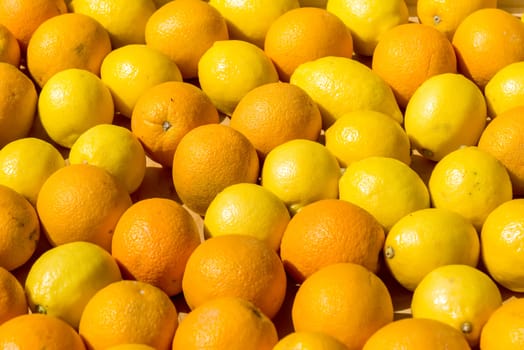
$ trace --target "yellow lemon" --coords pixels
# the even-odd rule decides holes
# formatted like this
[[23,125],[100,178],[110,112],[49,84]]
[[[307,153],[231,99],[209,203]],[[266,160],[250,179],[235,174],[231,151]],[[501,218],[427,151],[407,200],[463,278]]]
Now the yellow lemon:
[[41,123],[45,131],[53,141],[64,147],[69,148],[83,132],[95,125],[107,123],[111,125],[114,115],[114,106],[110,91],[98,76],[86,70],[73,68],[61,71],[52,76],[43,87],[38,98],[38,112]]
[[479,238],[474,226],[466,219],[459,214],[446,209],[426,208],[408,214],[395,223],[387,235],[383,250],[386,264],[395,279],[408,290],[413,291],[426,274],[437,267],[449,264],[464,264],[476,267],[479,259],[480,251]]
[[347,350],[346,345],[333,336],[325,332],[315,331],[307,331],[295,331],[287,335],[280,339],[273,349],[274,350],[296,350],[294,349],[312,350],[316,349],[321,350]]
[[436,164],[431,174],[428,184],[433,207],[444,208],[457,212],[472,222],[476,229],[480,231],[485,219],[492,210],[502,203],[512,199],[512,186],[510,178],[506,169],[497,159],[490,154],[474,146],[459,149],[450,153]]
[[405,0],[383,0],[379,1],[373,0],[328,0],[326,9],[340,17],[351,31],[354,42],[354,49],[355,53],[366,56],[372,56],[374,50],[383,33],[391,28],[400,24],[408,23],[409,17],[408,7]]
[[144,149],[137,137],[128,129],[121,126],[110,124],[99,124],[85,131],[75,142],[70,149],[69,158],[69,163],[73,164],[86,163],[102,167],[115,177],[125,186],[129,193],[134,192],[141,184],[145,174],[146,164],[146,157]]
[[230,234],[245,234],[253,236],[266,242],[275,250],[279,249],[281,239],[284,232],[290,219],[290,215],[284,202],[272,192],[265,188],[257,184],[249,183],[239,183],[227,187],[223,190],[213,199],[208,207],[204,217],[204,233],[206,237],[212,237]]
[[488,111],[488,115],[493,118],[500,114],[513,108],[524,104],[524,61],[521,61],[512,63],[502,68],[494,74],[494,75],[488,82],[485,87],[484,92],[487,104]]
[[109,34],[113,49],[130,44],[145,44],[145,30],[146,24],[149,18],[156,10],[156,6],[154,0],[135,0],[131,1],[125,0],[70,0],[66,1],[69,12],[81,13],[89,16],[95,19],[106,29]]
[[371,156],[384,156],[398,159],[406,164],[410,164],[411,160],[411,151],[410,142],[406,132],[398,122],[385,113],[369,110],[359,110],[344,114],[333,123],[325,132],[325,145],[337,158],[341,166],[345,167],[352,162],[364,158]]
[[21,52],[20,47],[16,38],[9,30],[8,28],[3,25],[0,25],[0,62],[5,62],[13,65],[17,68],[19,66],[21,57]]
[[471,146],[476,144],[486,124],[487,116],[486,103],[482,92],[478,86],[461,74],[449,73],[444,73],[429,78],[417,88],[407,104],[404,119],[404,126],[414,148],[426,158],[436,161],[440,160],[447,154],[461,146]]
[[290,83],[297,85],[306,91],[319,106],[323,117],[323,125],[326,130],[337,119],[344,114],[356,110],[373,110],[385,113],[400,123],[403,117],[390,86],[367,66],[353,59],[344,57],[328,56],[304,63],[298,66],[290,77]]
[[284,143],[272,149],[267,155],[263,164],[261,174],[261,185],[274,193],[286,204],[292,215],[309,203],[322,199],[338,197],[338,181],[341,171],[336,158],[325,146],[320,143],[303,139],[295,139]]
[[480,349],[485,350],[497,350],[501,349],[508,350],[521,350],[524,346],[524,337],[521,336],[524,328],[524,299],[521,295],[516,297],[512,297],[505,301],[504,304],[494,311],[484,326],[481,332],[480,343]]
[[503,203],[494,209],[487,217],[480,233],[482,259],[487,271],[493,279],[506,288],[512,291],[519,292],[524,292],[524,252],[521,248],[524,244],[524,198],[518,198]]
[[421,23],[432,26],[445,34],[450,39],[452,39],[454,32],[461,21],[467,16],[478,9],[485,8],[497,8],[497,0],[469,0],[465,1],[445,0],[418,0],[416,3],[416,15]]
[[169,81],[182,81],[182,75],[176,63],[163,53],[145,45],[139,44],[132,44],[123,46],[112,51],[102,60],[100,77],[110,90],[113,97],[116,111],[125,116],[131,118],[132,112],[137,101],[146,90],[158,84]]
[[340,199],[349,201],[365,209],[377,219],[387,231],[399,220],[406,215],[417,210],[430,207],[430,200],[428,188],[416,172],[405,163],[391,157],[372,156],[353,162],[347,167],[339,182],[339,193]]
[[446,323],[461,331],[472,347],[478,344],[482,328],[493,312],[502,305],[502,297],[497,285],[487,274],[471,266],[462,264],[451,264],[435,268],[424,277],[412,294],[411,309],[413,318],[428,318]]
[[211,99],[219,111],[227,115],[231,114],[243,96],[256,87],[268,83],[279,82],[278,73],[272,61],[261,48],[251,43],[240,40],[218,40],[201,56],[198,65],[198,77],[201,88]]
[[79,323],[82,312],[89,299],[99,290],[109,284],[122,279],[117,262],[106,250],[95,244],[82,241],[75,241],[51,248],[38,257],[29,270],[25,284],[25,289],[31,311],[37,313],[41,313],[61,318],[75,328],[78,328]]
[[0,184],[11,188],[24,196],[31,204],[35,205],[40,188],[45,181],[52,173],[66,165],[65,161],[59,150],[54,146],[48,142],[37,138],[29,137],[15,140],[0,149]]
[[272,22],[281,15],[290,10],[299,7],[300,5],[298,0],[245,0],[241,1],[231,0],[209,0],[209,3],[219,11],[226,20],[228,27],[230,38],[246,41],[254,44],[261,48],[263,48],[266,33]]

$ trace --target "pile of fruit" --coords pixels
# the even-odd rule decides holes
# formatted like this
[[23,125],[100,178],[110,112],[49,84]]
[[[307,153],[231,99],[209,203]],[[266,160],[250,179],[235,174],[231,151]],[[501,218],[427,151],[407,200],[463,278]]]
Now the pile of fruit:
[[173,350],[210,349],[407,350],[524,349],[524,251],[524,20],[521,1],[481,0],[0,0],[0,349],[33,350]]

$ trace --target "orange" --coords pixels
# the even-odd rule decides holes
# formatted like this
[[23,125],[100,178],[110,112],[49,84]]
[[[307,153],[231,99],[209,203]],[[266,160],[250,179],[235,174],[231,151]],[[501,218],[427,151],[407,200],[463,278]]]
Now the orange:
[[243,97],[231,115],[230,125],[248,138],[258,151],[259,156],[263,159],[272,149],[281,144],[294,139],[307,139],[315,142],[319,137],[322,127],[322,116],[316,103],[301,87],[283,82],[275,82],[262,85],[253,89]]
[[0,348],[5,349],[42,349],[65,350],[85,350],[86,348],[81,338],[74,328],[64,321],[56,317],[42,314],[25,314],[13,318],[0,326]]
[[94,19],[86,15],[75,13],[69,13],[55,16],[42,23],[33,34],[27,48],[27,65],[29,72],[41,88],[53,74],[68,68],[76,68],[85,69],[99,76],[101,63],[104,58],[111,50],[111,44],[109,35],[103,26]]
[[10,31],[7,27],[0,23],[0,62],[6,62],[11,64],[17,67],[20,65],[21,55],[20,47],[16,38]]
[[349,262],[359,264],[374,272],[378,272],[379,264],[379,258],[385,238],[384,230],[379,222],[368,212],[353,203],[337,199],[324,199],[308,204],[292,217],[283,235],[280,247],[280,254],[287,271],[297,282],[301,282],[322,267],[335,263]]
[[108,285],[100,290],[89,300],[82,314],[78,331],[84,340],[88,349],[105,349],[111,346],[127,343],[139,343],[149,345],[159,350],[169,350],[178,322],[178,314],[176,308],[167,295],[162,290],[147,283],[135,281],[123,280]]
[[278,340],[277,332],[271,320],[265,315],[252,303],[244,299],[236,297],[223,297],[208,301],[191,311],[181,322],[174,336],[172,350],[190,350],[197,349],[218,350],[222,349],[235,350],[255,349],[262,350],[271,350]]
[[144,146],[147,153],[152,159],[166,167],[171,168],[174,154],[180,140],[187,132],[196,127],[204,124],[219,123],[219,114],[209,97],[199,88],[187,82],[169,81],[154,86],[144,92],[137,101],[131,116],[131,129]]
[[452,43],[456,51],[458,67],[458,71],[474,81],[482,90],[497,71],[511,63],[524,60],[524,24],[515,16],[505,10],[498,8],[484,8],[473,12],[463,19],[456,29],[452,39]]
[[478,142],[479,149],[486,151],[499,160],[505,167],[508,171],[513,187],[514,196],[520,196],[524,195],[524,150],[522,146],[524,143],[524,106],[518,106],[503,112],[496,116],[487,126],[482,133]]
[[524,298],[520,297],[512,297],[492,313],[485,324],[481,332],[480,339],[480,348],[483,350],[496,350],[500,349],[509,350],[513,350],[522,349],[524,345]]
[[175,61],[181,72],[184,79],[196,78],[197,74],[198,61],[204,52],[216,41],[229,39],[229,35],[226,21],[219,11],[208,3],[200,0],[178,0],[169,2],[154,12],[147,22],[145,29],[145,40],[146,44],[162,52]]
[[34,120],[37,107],[38,95],[34,83],[20,70],[11,64],[4,62],[0,62],[0,76],[2,76],[0,83],[0,149],[10,142],[28,135]]
[[22,265],[30,259],[36,248],[40,235],[40,225],[37,213],[34,208],[27,199],[17,192],[9,187],[0,184],[0,266],[10,271]]
[[189,307],[193,309],[214,298],[226,296],[234,296],[243,298],[251,302],[270,318],[274,317],[282,304],[286,291],[286,276],[283,265],[277,254],[268,244],[257,238],[246,235],[232,234],[209,238],[200,244],[193,252],[188,260],[182,282],[183,293]]
[[111,251],[123,271],[125,277],[149,283],[158,287],[171,296],[182,292],[182,278],[187,260],[192,252],[200,243],[200,233],[196,224],[189,212],[175,201],[163,198],[152,198],[137,202],[125,211],[118,222],[113,235]]
[[457,69],[455,52],[450,42],[442,32],[428,25],[417,23],[409,23],[396,26],[385,32],[376,46],[372,59],[372,69],[390,85],[401,107],[406,107],[408,101],[418,87],[431,76],[443,73],[455,73]]
[[237,183],[246,182],[253,183],[257,182],[259,174],[259,161],[255,147],[243,134],[227,125],[219,124],[208,124],[194,128],[183,136],[174,154],[172,172],[174,186],[182,202],[190,209],[203,216],[210,203],[219,192],[228,186]]
[[350,263],[337,263],[326,266],[314,273],[301,284],[296,294],[292,308],[292,319],[295,331],[312,331],[323,332],[334,337],[346,345],[348,350],[359,350],[370,336],[380,328],[393,321],[393,310],[392,299],[386,286],[379,277],[361,265]]
[[55,246],[69,242],[78,241],[88,241],[99,245],[109,251],[111,244],[112,235],[118,220],[123,213],[131,204],[131,200],[125,187],[104,169],[94,165],[84,164],[75,164],[61,168],[48,177],[41,187],[37,201],[36,206],[44,231],[51,244]]
[[289,350],[300,349],[311,350],[315,349],[326,350],[347,350],[346,346],[334,337],[322,332],[302,331],[300,332],[293,332],[281,338],[273,350]]
[[465,17],[475,11],[482,8],[493,8],[497,7],[497,0],[470,0],[466,1],[444,0],[420,0],[416,2],[416,15],[421,23],[430,25],[443,32],[451,40],[457,27]]
[[433,319],[423,319],[407,318],[395,321],[383,327],[373,334],[365,344],[362,350],[417,350],[421,349],[430,350],[438,350],[442,349],[453,350],[471,350],[470,346],[461,332],[447,324]]
[[326,56],[338,56],[352,58],[353,52],[353,42],[351,32],[340,18],[323,8],[309,7],[302,7],[287,11],[272,22],[267,31],[264,43],[264,50],[274,63],[281,80],[288,82],[292,73],[300,64]]
[[121,344],[109,347],[105,350],[156,350],[156,349],[148,345],[143,344],[131,343],[127,343],[125,344]]
[[47,19],[67,12],[66,4],[64,0],[11,0],[0,2],[0,21],[4,26],[8,28],[18,41],[22,52],[25,52],[30,39],[37,27]]
[[23,286],[13,274],[4,268],[0,266],[0,325],[14,317],[28,313],[28,306]]

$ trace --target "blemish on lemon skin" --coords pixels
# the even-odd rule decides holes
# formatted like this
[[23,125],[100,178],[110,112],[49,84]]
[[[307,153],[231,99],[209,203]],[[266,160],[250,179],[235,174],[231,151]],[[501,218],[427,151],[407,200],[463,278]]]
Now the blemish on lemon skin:
[[462,323],[460,329],[463,332],[461,333],[467,334],[471,333],[473,330],[473,326],[471,322],[465,321],[467,322]]
[[388,245],[385,249],[385,257],[389,259],[394,258],[395,254],[393,247],[389,246]]
[[166,122],[165,120],[162,124],[162,128],[164,132],[168,131],[171,127],[171,123],[170,122],[166,120]]
[[433,16],[433,21],[434,25],[436,25],[440,24],[441,20],[440,16],[436,15]]

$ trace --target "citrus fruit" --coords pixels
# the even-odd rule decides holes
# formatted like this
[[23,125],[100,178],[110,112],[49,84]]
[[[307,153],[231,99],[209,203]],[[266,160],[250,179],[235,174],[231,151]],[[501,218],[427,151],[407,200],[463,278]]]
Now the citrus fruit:
[[228,186],[233,184],[242,182],[253,183],[257,182],[259,171],[259,161],[256,150],[249,140],[238,131],[226,125],[220,124],[209,124],[196,127],[185,134],[180,141],[174,155],[172,171],[173,182],[178,195],[186,207],[203,216],[209,205],[218,193]]
[[16,191],[4,185],[0,185],[0,243],[0,266],[10,271],[21,266],[30,259],[36,248],[40,235],[40,225],[37,213],[28,200]]
[[499,349],[516,350],[522,348],[523,345],[522,330],[524,326],[524,299],[520,297],[515,297],[509,299],[501,306],[494,311],[488,319],[481,332],[480,341],[480,348],[483,350],[492,350]]
[[66,4],[64,0],[15,0],[11,1],[3,1],[0,5],[0,22],[12,33],[19,43],[22,53],[25,53],[29,41],[34,31],[47,19],[67,12]]
[[480,230],[487,215],[496,207],[502,203],[512,199],[512,186],[507,170],[495,157],[475,146],[469,146],[453,151],[440,160],[435,166],[429,180],[428,186],[433,207],[449,209],[462,215],[473,223],[476,229]]
[[361,265],[350,263],[337,263],[326,266],[314,273],[301,284],[296,294],[292,308],[292,321],[296,331],[312,331],[323,332],[334,337],[343,343],[350,350],[361,349],[368,338],[380,328],[393,321],[393,310],[392,299],[386,286],[380,278]]
[[188,259],[182,282],[183,293],[186,301],[190,308],[194,309],[212,299],[226,296],[241,297],[251,302],[260,309],[262,313],[271,318],[275,315],[281,306],[286,292],[286,276],[283,265],[278,255],[268,244],[257,238],[247,235],[231,234],[209,238],[200,244],[193,252]]
[[0,184],[7,186],[13,189],[24,196],[31,204],[35,205],[40,188],[45,180],[55,171],[66,165],[64,158],[58,149],[47,141],[32,137],[26,137],[15,140],[9,143],[0,149]]
[[295,139],[276,146],[268,153],[264,161],[261,171],[261,185],[277,195],[286,205],[292,215],[299,211],[302,207],[317,200],[338,197],[338,181],[341,171],[336,158],[323,144],[314,141],[303,139]]
[[499,160],[505,167],[509,174],[512,184],[514,196],[520,196],[524,195],[524,169],[522,161],[524,154],[522,147],[522,140],[520,140],[524,131],[524,105],[515,107],[501,113],[493,120],[491,120],[482,133],[478,142],[479,149],[486,151]]
[[125,344],[121,344],[113,346],[108,347],[106,350],[154,350],[156,349],[148,345],[143,344],[131,343],[127,343]]
[[77,329],[84,307],[92,296],[99,290],[109,284],[122,279],[118,264],[106,250],[95,244],[81,241],[77,241],[51,248],[42,254],[33,264],[30,269],[25,282],[25,289],[29,306],[33,313],[40,313],[58,317]]
[[350,30],[354,41],[354,49],[357,54],[371,57],[378,42],[386,31],[398,25],[407,23],[409,18],[408,6],[404,0],[388,0],[384,1],[362,0],[328,0],[326,9],[340,18]]
[[352,58],[353,52],[353,42],[351,33],[340,18],[323,8],[311,7],[300,7],[286,12],[273,21],[266,34],[264,44],[264,50],[274,63],[279,74],[280,80],[288,82],[291,75],[300,64],[327,56],[338,56]]
[[271,350],[278,340],[277,332],[273,323],[260,309],[250,301],[237,297],[220,297],[206,302],[189,312],[181,322],[174,336],[172,350],[179,350],[206,349],[213,350],[226,349],[237,350],[250,348],[264,350]]
[[155,12],[156,8],[155,3],[151,0],[135,0],[131,2],[124,0],[68,0],[67,5],[70,12],[85,14],[97,20],[108,32],[111,40],[112,48],[116,49],[123,46],[131,44],[145,44],[145,27],[150,16]]
[[37,107],[38,95],[34,84],[29,77],[16,67],[11,64],[4,62],[0,62],[0,74],[2,77],[0,84],[0,149],[8,143],[17,139],[28,135],[34,120]]
[[390,116],[382,112],[371,110],[358,110],[342,114],[325,132],[325,145],[337,158],[341,167],[345,168],[354,161],[373,156],[383,156],[397,159],[409,165],[411,162],[411,145],[407,134],[402,126]]
[[289,275],[299,283],[321,268],[330,264],[348,262],[359,264],[376,273],[379,268],[379,259],[385,237],[384,230],[380,224],[373,216],[363,209],[349,202],[337,199],[325,199],[316,201],[305,206],[292,218],[284,232],[280,248],[280,256]]
[[412,212],[403,217],[394,224],[386,236],[383,250],[386,264],[395,279],[406,289],[413,291],[425,275],[438,266],[450,264],[464,264],[476,267],[480,257],[480,244],[478,234],[471,222],[459,214],[447,209],[427,208]]
[[411,318],[407,318],[394,321],[386,325],[373,334],[366,342],[362,350],[393,350],[397,349],[410,350],[422,349],[433,350],[445,349],[452,350],[469,350],[471,349],[463,334],[448,324],[433,319]]
[[473,80],[482,90],[496,72],[507,65],[524,59],[524,25],[516,16],[500,8],[484,8],[475,11],[464,18],[457,27],[452,39],[452,43],[455,49],[457,60],[458,72]]
[[160,7],[150,16],[145,28],[145,41],[147,45],[156,49],[170,57],[178,66],[184,79],[197,78],[198,62],[205,51],[216,41],[229,39],[229,35],[226,21],[219,11],[207,2],[199,0],[178,0],[171,1],[164,6]]
[[273,349],[276,350],[287,350],[300,349],[311,350],[315,349],[328,350],[347,350],[346,346],[336,338],[324,332],[306,331],[300,331],[298,332],[293,332],[280,339]]
[[0,347],[6,349],[44,349],[67,350],[85,350],[86,348],[80,335],[66,322],[54,316],[39,314],[25,314],[13,318],[6,322],[0,325]]
[[451,40],[452,39],[456,29],[465,17],[477,10],[483,8],[497,8],[497,0],[474,0],[464,1],[442,0],[419,0],[416,4],[416,15],[419,21],[424,24],[430,25],[442,32]]
[[110,124],[100,124],[92,127],[82,133],[72,145],[69,154],[69,164],[76,164],[85,163],[98,166],[103,168],[113,175],[117,180],[123,184],[129,193],[133,192],[138,188],[142,181],[145,173],[146,163],[146,157],[144,149],[138,138],[128,129],[121,126]]
[[272,192],[258,184],[252,183],[237,183],[224,188],[211,202],[204,216],[204,231],[205,237],[213,237],[231,234],[244,234],[253,236],[265,242],[277,252],[279,248],[282,236],[290,220],[290,215],[285,204]]
[[166,55],[157,50],[143,44],[130,44],[112,50],[104,59],[101,64],[100,75],[101,79],[107,86],[111,92],[113,98],[116,111],[125,116],[131,118],[134,107],[137,101],[144,92],[156,85],[168,81],[182,81],[182,77],[179,69],[175,62]]
[[6,26],[0,23],[0,62],[4,62],[9,63],[17,67],[20,65],[21,59],[21,52],[20,47],[16,38]]
[[456,73],[457,69],[456,58],[452,44],[443,33],[431,26],[419,23],[406,23],[393,27],[384,33],[374,49],[372,60],[372,70],[391,86],[399,105],[404,108],[417,88],[429,78],[435,75],[445,73]]
[[487,271],[492,278],[498,283],[508,289],[515,292],[524,292],[524,285],[522,278],[524,271],[520,268],[524,257],[520,248],[524,239],[521,228],[524,226],[524,217],[523,213],[524,203],[524,198],[516,198],[503,203],[498,206],[490,212],[485,221],[480,233],[481,248],[482,260]]
[[247,0],[240,2],[233,0],[210,0],[209,4],[216,8],[226,20],[230,38],[249,42],[254,44],[263,49],[266,34],[270,26],[278,17],[292,9],[298,8],[300,5],[298,0]]
[[231,114],[243,96],[254,88],[264,84],[279,81],[278,73],[272,61],[261,48],[250,42],[232,39],[215,41],[202,55],[198,63],[198,80],[202,89],[211,99],[219,111],[227,115]]
[[368,211],[377,219],[387,232],[399,220],[406,215],[414,211],[430,207],[430,198],[428,189],[418,174],[405,163],[395,158],[374,156],[351,162],[339,180],[339,198],[353,203]]
[[51,140],[66,148],[70,148],[81,134],[93,126],[100,124],[111,124],[114,116],[114,104],[109,89],[97,75],[84,69],[76,68],[68,68],[53,75],[42,88],[38,100],[38,115],[43,127]]
[[136,202],[123,213],[116,225],[112,240],[111,253],[120,265],[125,278],[138,280],[149,283],[161,289],[170,296],[178,294],[182,291],[182,278],[187,260],[192,252],[201,242],[200,233],[194,220],[187,210],[175,201],[163,198],[152,198]]
[[9,271],[2,267],[0,267],[0,325],[17,316],[28,313],[28,305],[26,299],[26,295],[23,287],[16,277]]
[[404,116],[404,128],[411,141],[412,147],[425,157],[435,161],[442,159],[445,155],[462,146],[472,146],[476,144],[486,124],[487,117],[486,104],[483,93],[477,85],[463,75],[454,73],[444,73],[430,77],[416,89],[407,105]]
[[276,82],[262,85],[251,90],[241,99],[232,114],[230,120],[230,126],[244,134],[256,148],[260,157],[264,159],[268,152],[282,143],[295,139],[305,139],[316,141],[320,137],[322,125],[322,118],[318,106],[308,94],[298,86],[282,82]]
[[421,281],[413,292],[411,304],[412,316],[416,318],[428,318],[446,323],[462,332],[472,347],[478,345],[482,328],[491,315],[502,303],[502,298],[497,285],[487,274],[469,265],[457,264],[451,264],[438,267],[429,272]]
[[171,168],[175,151],[181,138],[191,129],[204,124],[219,123],[219,113],[210,99],[203,91],[194,85],[186,82],[168,81],[154,86],[143,93],[137,101],[131,116],[131,129],[143,145],[150,158],[166,167]]
[[78,331],[84,340],[88,349],[105,349],[111,346],[128,343],[137,343],[149,345],[159,350],[171,350],[171,344],[178,322],[178,315],[177,310],[170,298],[160,289],[150,284],[137,281],[122,280],[110,284],[99,290],[87,303],[81,317]]
[[57,72],[70,68],[78,68],[88,70],[99,77],[101,63],[104,58],[111,50],[111,43],[108,33],[101,24],[89,16],[77,13],[67,13],[50,18],[42,23],[33,34],[27,48],[27,69],[40,88]]
[[323,119],[323,128],[327,129],[334,121],[347,112],[366,109],[378,111],[389,115],[400,123],[403,117],[390,86],[367,66],[353,59],[342,57],[327,56],[299,65],[290,78],[290,83],[298,86],[305,90],[319,106]]
[[73,164],[59,169],[49,176],[42,186],[37,200],[36,207],[44,232],[52,245],[55,246],[75,241],[88,241],[99,245],[109,251],[110,249],[113,231],[121,215],[131,204],[131,200],[125,187],[103,168],[88,164]]
[[491,118],[495,118],[500,114],[518,106],[524,105],[524,61],[518,61],[503,67],[496,72],[487,83],[484,89],[485,98],[487,103],[488,113]]

